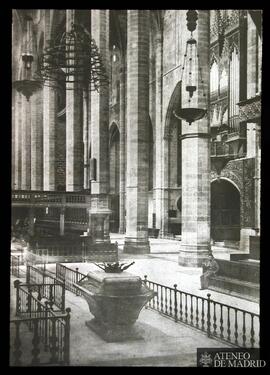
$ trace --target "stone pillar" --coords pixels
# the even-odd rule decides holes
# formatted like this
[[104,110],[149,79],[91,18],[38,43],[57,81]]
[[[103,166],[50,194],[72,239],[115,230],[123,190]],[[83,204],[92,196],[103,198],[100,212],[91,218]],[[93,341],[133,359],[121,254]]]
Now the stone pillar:
[[[48,191],[54,191],[56,187],[56,179],[55,156],[56,126],[56,114],[57,106],[56,108],[57,93],[54,87],[50,86],[52,82],[45,82],[43,89],[43,190]],[[44,34],[46,38],[44,47],[46,48],[49,44],[52,22],[51,17],[52,13],[48,8],[44,13]]]
[[155,202],[156,206],[155,210],[156,214],[156,228],[160,230],[159,236],[161,236],[162,229],[163,215],[162,209],[163,201],[162,203],[163,187],[163,179],[164,157],[162,150],[163,138],[164,132],[162,124],[162,92],[163,82],[162,73],[163,47],[162,38],[162,34],[160,30],[156,39],[156,74],[155,78],[156,82],[156,116],[155,149],[156,168],[155,179]]
[[[78,191],[82,190],[83,184],[83,101],[81,84],[77,82],[73,83],[66,83],[67,88],[66,93],[66,191]],[[66,10],[66,29],[68,33],[71,28],[71,24],[76,22],[76,10]],[[76,71],[74,79],[76,82]]]
[[[91,158],[96,159],[96,180],[91,182],[91,194],[109,194],[109,85],[99,87],[99,92],[91,92],[91,126]],[[109,10],[101,9],[103,10],[93,9],[91,11],[91,29],[92,37],[95,41],[99,49],[103,64],[108,74],[109,68]],[[93,234],[93,238],[98,242],[103,242],[108,240],[109,235],[107,226],[105,224],[106,234],[104,234],[104,223],[105,217],[100,213],[94,213],[90,211],[91,219],[91,233]]]
[[15,144],[16,140],[15,139],[16,135],[15,124],[15,105],[16,91],[13,87],[12,92],[12,147],[11,151],[12,161],[11,159],[12,165],[11,163],[12,167],[11,186],[11,187],[13,191],[16,187],[15,180],[15,167],[16,169],[15,160]]
[[[162,179],[161,202],[161,213],[162,217],[160,233],[159,232],[159,237],[163,238],[167,236],[168,232],[168,227],[169,219],[168,215],[169,207],[169,162],[170,154],[169,149],[170,139],[170,135],[167,135],[166,140],[163,136],[162,141]],[[163,133],[164,135],[164,130]]]
[[247,98],[250,98],[256,95],[256,92],[258,88],[257,77],[257,69],[256,65],[257,53],[258,53],[257,48],[257,32],[256,27],[248,11],[247,18]]
[[40,90],[33,94],[32,98],[31,115],[31,190],[43,190],[43,113],[42,109],[43,103],[43,92]]
[[14,150],[15,158],[14,162],[15,176],[14,175],[15,181],[14,186],[15,190],[17,190],[21,189],[21,150],[22,144],[21,140],[22,132],[21,134],[22,124],[22,94],[21,94],[17,92],[15,94],[15,104],[13,112],[14,119],[15,133],[15,137]]
[[250,236],[255,236],[256,234],[256,230],[255,232],[254,228],[247,227],[243,227],[240,231],[240,240],[239,249],[241,252],[248,253],[250,252]]
[[126,222],[125,217],[125,213],[126,209],[125,205],[126,191],[126,110],[125,112],[126,106],[126,84],[125,65],[123,60],[120,70],[120,118],[119,122],[120,126],[120,173],[119,196],[119,233],[125,233]]
[[55,156],[56,120],[56,90],[52,87],[44,86],[43,91],[43,153],[43,189],[46,191],[54,191],[56,187],[55,180],[56,180],[55,171]]
[[254,178],[255,182],[255,228],[257,232],[257,235],[260,235],[261,221],[261,124],[257,124],[256,127],[256,147],[255,168],[255,174]]
[[21,156],[21,190],[31,190],[31,97],[28,101],[24,95],[22,97],[22,128],[21,133],[22,131]]
[[106,215],[104,221],[104,242],[110,242],[110,231],[109,233],[110,216],[108,215]]
[[[255,220],[254,227],[250,225],[248,228],[246,223],[241,227],[240,236],[240,242],[239,249],[244,252],[249,252],[250,236],[256,235],[256,229],[258,233],[260,222],[260,198],[259,196],[260,162],[258,158],[260,151],[258,147],[258,131],[259,125],[255,123],[247,123],[247,157],[251,158],[255,157],[254,188],[254,198]],[[247,19],[247,94],[247,99],[254,97],[258,91],[260,92],[257,62],[260,67],[260,61],[257,61],[258,45],[258,37],[256,27],[249,13],[248,12]]]
[[65,232],[65,207],[61,207],[60,210],[60,220],[59,218],[60,226],[60,236],[64,236]]
[[35,224],[35,209],[32,205],[29,209],[29,227],[28,232],[30,236],[34,236],[35,232],[34,228]]
[[84,158],[84,189],[89,189],[89,133],[90,131],[89,126],[90,122],[89,120],[90,108],[90,103],[88,91],[84,90],[83,95],[83,134],[84,152],[83,150]]
[[[260,53],[261,49],[261,40],[259,36],[254,22],[248,11],[247,16],[247,57],[247,98],[251,98],[256,96],[256,94],[261,92],[260,72],[261,62],[261,57]],[[261,127],[260,123],[247,123],[247,157],[255,157],[254,193],[255,209],[255,228],[259,236],[260,233],[260,220],[261,208],[260,191],[261,187],[260,184],[261,164],[260,127]],[[240,242],[241,247],[244,248],[244,241]],[[252,152],[250,150],[252,146]],[[250,233],[252,236],[254,233]]]
[[[189,125],[186,121],[182,121],[182,228],[182,238],[179,256],[179,264],[185,266],[200,267],[207,257],[210,250],[210,152],[209,117],[204,118]],[[201,108],[205,108],[209,106],[209,83],[210,79],[209,66],[209,11],[199,11],[198,18],[198,24],[195,36],[198,43],[198,52],[202,69],[202,75],[203,83],[198,82],[198,89],[195,94],[195,106]],[[182,93],[184,97],[184,104],[187,98],[187,94],[184,83]],[[203,88],[207,96],[203,97]]]
[[95,243],[103,243],[105,239],[104,232],[104,227],[105,215],[99,214],[91,214],[91,232],[92,238]]
[[124,252],[129,253],[150,253],[150,248],[148,238],[148,179],[149,171],[148,150],[148,143],[149,101],[149,28],[150,21],[148,10],[128,10],[127,43],[127,161],[126,208],[127,212],[126,219],[126,235],[125,239]]
[[[109,85],[100,87],[99,92],[91,92],[91,157],[96,159],[96,181],[91,181],[91,193],[94,194],[108,193],[109,189],[109,158],[108,156],[109,150]],[[92,37],[95,41],[99,49],[102,59],[102,61],[108,72],[109,60],[109,10],[101,9],[91,9],[91,23]]]

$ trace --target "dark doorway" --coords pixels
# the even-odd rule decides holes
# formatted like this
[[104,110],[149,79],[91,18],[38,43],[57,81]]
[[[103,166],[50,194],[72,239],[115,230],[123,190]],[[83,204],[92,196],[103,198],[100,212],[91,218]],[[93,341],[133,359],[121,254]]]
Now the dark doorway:
[[233,241],[240,241],[240,193],[234,185],[228,181],[223,179],[212,181],[211,188],[211,238],[216,241],[222,241],[226,240]]

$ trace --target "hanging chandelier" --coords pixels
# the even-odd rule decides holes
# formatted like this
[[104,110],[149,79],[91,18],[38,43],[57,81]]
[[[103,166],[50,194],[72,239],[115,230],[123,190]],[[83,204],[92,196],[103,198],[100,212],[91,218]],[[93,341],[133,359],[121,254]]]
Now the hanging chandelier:
[[61,37],[49,42],[50,46],[46,48],[41,56],[40,63],[40,72],[44,81],[44,85],[55,86],[66,84],[66,90],[72,90],[75,86],[78,90],[81,88],[92,91],[98,91],[100,87],[108,85],[109,80],[99,52],[96,44],[87,31],[80,25],[72,23],[70,31],[63,33]]
[[[196,28],[197,24],[198,15],[196,10],[189,10],[187,13],[187,27],[191,34],[189,38],[186,43],[186,47],[182,69],[181,82],[185,81],[186,88],[189,95],[188,104],[190,105],[186,108],[181,108],[174,112],[175,117],[181,120],[185,120],[190,125],[194,122],[204,117],[206,113],[206,109],[192,107],[191,103],[194,93],[198,90],[197,83],[199,82],[199,78],[202,84],[203,96],[205,96],[203,85],[202,74],[197,47],[197,41],[193,36],[193,32]],[[184,79],[184,72],[185,74],[185,80]]]
[[25,96],[28,102],[35,91],[41,88],[43,83],[39,76],[33,72],[33,63],[34,59],[33,50],[33,43],[32,38],[33,30],[32,32],[33,24],[33,19],[29,16],[25,16],[26,26],[26,33],[24,47],[23,52],[21,56],[22,62],[20,75],[19,79],[13,82],[13,86],[17,91]]

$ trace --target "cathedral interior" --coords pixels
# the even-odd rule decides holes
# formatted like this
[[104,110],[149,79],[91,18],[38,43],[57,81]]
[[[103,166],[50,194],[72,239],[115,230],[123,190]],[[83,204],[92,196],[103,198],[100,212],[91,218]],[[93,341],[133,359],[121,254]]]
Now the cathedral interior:
[[[21,273],[43,263],[51,273],[59,264],[76,265],[81,272],[90,270],[94,262],[115,262],[119,260],[132,260],[153,278],[143,267],[149,262],[150,270],[157,261],[156,282],[175,284],[180,271],[188,277],[181,283],[198,298],[200,290],[197,284],[209,255],[213,255],[218,265],[218,273],[213,273],[206,288],[225,302],[236,300],[245,307],[250,302],[255,315],[259,297],[261,172],[261,104],[262,27],[261,10],[196,10],[12,9],[12,228],[11,253],[19,259]],[[250,343],[255,345],[253,321],[252,317]],[[157,363],[162,351],[158,346],[156,350]],[[221,339],[224,331],[221,308]],[[149,312],[147,308],[143,313],[147,322]],[[103,363],[97,353],[96,363]],[[193,285],[189,275],[196,278]],[[71,310],[71,341],[72,337],[72,314]],[[247,339],[244,331],[244,344]]]

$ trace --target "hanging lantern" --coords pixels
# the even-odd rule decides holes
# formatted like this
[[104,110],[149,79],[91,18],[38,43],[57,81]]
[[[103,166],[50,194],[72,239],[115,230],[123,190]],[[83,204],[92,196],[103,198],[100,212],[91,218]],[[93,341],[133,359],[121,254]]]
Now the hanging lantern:
[[42,81],[38,75],[33,72],[33,63],[34,59],[33,50],[33,22],[31,17],[28,16],[25,18],[27,30],[26,31],[24,47],[24,51],[21,56],[23,64],[22,63],[21,73],[19,79],[13,82],[13,86],[17,91],[21,93],[26,97],[28,101],[34,92],[42,87]]
[[[178,119],[187,121],[191,126],[191,123],[200,119],[204,117],[207,111],[205,109],[192,107],[191,103],[194,93],[198,90],[197,83],[199,79],[203,85],[202,75],[197,47],[197,42],[191,33],[196,29],[198,16],[196,10],[189,10],[187,13],[187,27],[191,34],[190,38],[186,41],[186,48],[184,56],[184,60],[182,68],[182,73],[181,80],[184,85],[185,82],[185,88],[189,95],[188,104],[189,102],[189,107],[185,108],[180,108],[176,113],[174,110],[174,114]],[[203,88],[203,96],[207,96],[205,94]],[[184,78],[185,73],[185,80]]]
[[67,83],[66,88],[67,90],[74,89],[74,85],[70,85],[76,82],[78,88],[82,87],[94,91],[98,91],[99,87],[108,85],[108,78],[97,46],[95,42],[81,25],[72,23],[70,31],[64,33],[53,41],[49,42],[50,47],[46,48],[41,57],[41,73],[45,85],[53,86],[60,84]]

